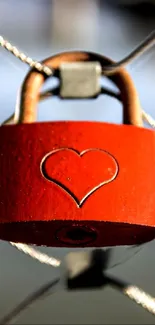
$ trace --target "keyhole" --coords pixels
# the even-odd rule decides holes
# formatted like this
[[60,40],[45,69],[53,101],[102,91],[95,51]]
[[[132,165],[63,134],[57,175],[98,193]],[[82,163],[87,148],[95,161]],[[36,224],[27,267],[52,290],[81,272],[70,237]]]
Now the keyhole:
[[89,231],[88,233],[85,229],[77,228],[75,229],[69,230],[67,233],[67,237],[74,241],[74,240],[76,241],[83,240],[89,235]]
[[74,225],[69,227],[64,227],[59,230],[57,234],[57,239],[62,242],[69,245],[74,246],[79,246],[85,244],[87,244],[97,239],[97,234],[96,230],[89,227],[77,225]]

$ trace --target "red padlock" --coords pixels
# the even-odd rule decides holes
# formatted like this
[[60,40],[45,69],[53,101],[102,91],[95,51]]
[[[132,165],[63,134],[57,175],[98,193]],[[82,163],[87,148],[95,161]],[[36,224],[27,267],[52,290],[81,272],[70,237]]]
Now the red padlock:
[[[155,193],[154,189],[155,179],[154,169],[155,163],[155,132],[142,127],[141,110],[137,93],[130,77],[124,69],[120,69],[117,73],[109,77],[120,89],[124,113],[124,125],[96,122],[75,122],[70,121],[35,123],[36,113],[41,87],[45,80],[45,76],[33,70],[28,74],[22,87],[21,108],[17,125],[7,125],[0,127],[0,238],[4,240],[56,247],[81,247],[125,245],[135,245],[152,240],[155,236]],[[112,61],[97,54],[81,52],[61,53],[43,62],[57,72],[62,62],[74,62],[97,61],[104,66]]]

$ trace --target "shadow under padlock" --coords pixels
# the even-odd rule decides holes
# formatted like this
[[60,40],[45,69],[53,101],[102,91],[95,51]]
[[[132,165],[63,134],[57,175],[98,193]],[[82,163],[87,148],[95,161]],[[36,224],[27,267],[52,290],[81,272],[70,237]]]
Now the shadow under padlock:
[[[118,87],[123,105],[123,113],[124,125],[119,125],[101,122],[61,121],[55,122],[36,122],[36,114],[41,88],[47,76],[33,70],[27,75],[22,87],[20,109],[16,124],[0,126],[0,239],[9,241],[56,247],[104,247],[126,245],[139,245],[155,238],[155,193],[154,189],[155,179],[154,131],[143,128],[139,100],[136,90],[130,77],[123,68],[109,77]],[[43,62],[54,70],[57,77],[61,63],[68,62],[98,62],[102,67],[112,62],[111,60],[97,54],[82,52],[70,52],[53,56]]]

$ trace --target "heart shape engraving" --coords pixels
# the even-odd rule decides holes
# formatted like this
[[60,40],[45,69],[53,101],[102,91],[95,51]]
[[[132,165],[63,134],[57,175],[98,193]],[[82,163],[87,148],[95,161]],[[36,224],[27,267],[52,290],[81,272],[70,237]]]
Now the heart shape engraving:
[[65,191],[76,203],[78,207],[82,207],[83,203],[97,190],[101,187],[113,181],[117,177],[118,171],[118,164],[116,159],[108,152],[104,150],[100,149],[93,148],[85,150],[80,152],[72,148],[61,148],[52,151],[45,155],[41,162],[40,169],[43,177],[49,181],[55,183]]

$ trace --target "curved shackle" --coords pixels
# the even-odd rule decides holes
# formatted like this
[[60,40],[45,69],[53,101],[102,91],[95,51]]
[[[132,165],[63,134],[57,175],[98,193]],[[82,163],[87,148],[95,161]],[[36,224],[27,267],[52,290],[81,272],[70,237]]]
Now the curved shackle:
[[[123,106],[123,120],[124,124],[130,124],[141,127],[143,125],[142,116],[142,112],[140,104],[138,95],[135,87],[131,78],[125,69],[123,67],[114,74],[107,77],[117,86],[120,91],[120,96]],[[49,77],[33,69],[27,74],[27,75],[22,86],[21,91],[20,103],[19,110],[17,118],[17,123],[31,123],[35,121],[37,116],[37,107],[39,100],[41,88],[46,79]],[[42,62],[44,64],[48,66],[53,69],[55,74],[57,72],[61,64],[65,62],[84,62],[88,61],[95,62],[99,62],[102,68],[109,64],[113,63],[113,61],[101,55],[93,53],[76,51],[77,52],[67,52],[58,54],[47,59]]]

